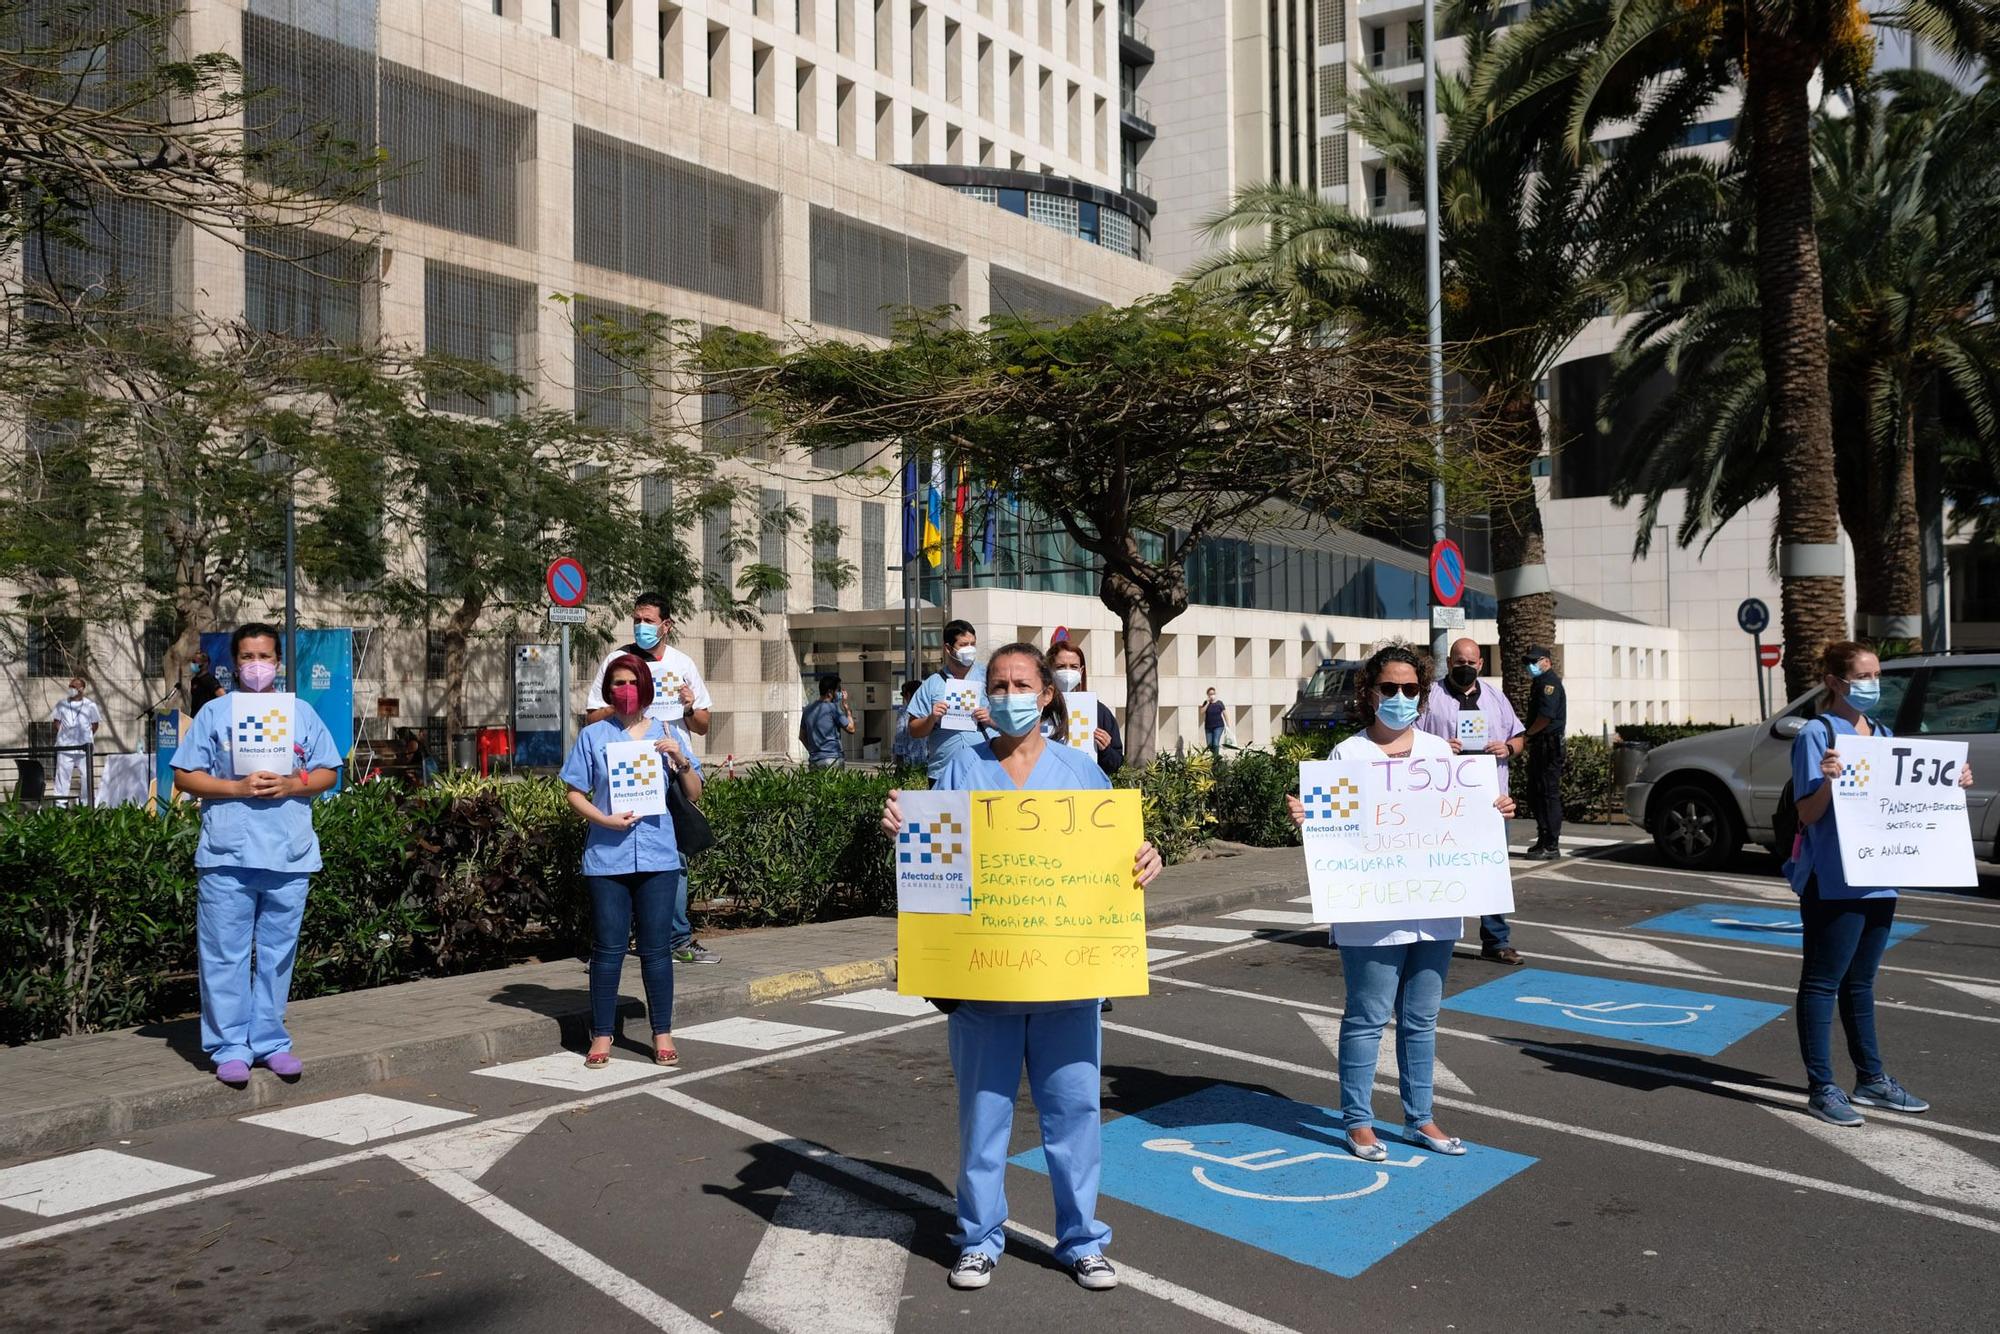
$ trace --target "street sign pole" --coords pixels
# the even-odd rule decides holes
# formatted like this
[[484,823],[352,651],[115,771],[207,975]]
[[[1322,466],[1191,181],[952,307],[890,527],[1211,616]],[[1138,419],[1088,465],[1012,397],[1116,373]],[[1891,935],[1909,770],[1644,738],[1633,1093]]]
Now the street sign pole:
[[572,716],[570,701],[570,668],[572,627],[567,621],[561,625],[561,644],[559,666],[559,680],[561,756],[566,760],[570,751]]
[[561,623],[560,660],[558,666],[560,711],[560,741],[562,753],[566,759],[572,740],[572,714],[570,690],[572,624],[584,620],[583,604],[587,598],[588,584],[587,575],[579,562],[570,557],[562,557],[551,563],[545,577],[545,585],[552,604],[550,619]]
[[[1424,0],[1422,14],[1424,53],[1423,113],[1424,175],[1424,247],[1426,272],[1427,338],[1430,377],[1429,412],[1433,436],[1434,475],[1430,489],[1430,517],[1434,544],[1447,541],[1445,490],[1442,475],[1444,470],[1442,316],[1436,95],[1437,51],[1435,28],[1435,0]],[[1450,631],[1434,624],[1432,636],[1433,661],[1441,665],[1446,659]]]
[[1753,671],[1755,675],[1759,698],[1760,719],[1769,717],[1770,711],[1767,690],[1767,672],[1763,666],[1763,658],[1761,634],[1755,634],[1753,638]]

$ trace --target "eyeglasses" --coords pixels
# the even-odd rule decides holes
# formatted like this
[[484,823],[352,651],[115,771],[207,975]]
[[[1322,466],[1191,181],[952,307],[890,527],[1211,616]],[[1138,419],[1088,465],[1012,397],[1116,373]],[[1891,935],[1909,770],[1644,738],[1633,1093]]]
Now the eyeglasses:
[[1418,698],[1421,692],[1420,684],[1413,682],[1399,684],[1384,681],[1375,683],[1375,690],[1382,698],[1391,698],[1399,692],[1407,698],[1414,699]]

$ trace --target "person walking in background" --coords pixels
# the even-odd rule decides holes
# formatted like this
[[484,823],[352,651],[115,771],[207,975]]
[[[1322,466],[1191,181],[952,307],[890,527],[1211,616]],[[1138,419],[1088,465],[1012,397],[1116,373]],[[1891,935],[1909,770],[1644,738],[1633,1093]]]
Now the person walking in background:
[[614,742],[648,741],[690,801],[699,801],[702,785],[699,763],[649,710],[655,691],[648,661],[634,654],[614,658],[597,687],[611,702],[612,714],[583,728],[561,770],[570,806],[589,824],[580,867],[591,899],[593,935],[589,974],[592,1038],[585,1060],[592,1068],[608,1063],[617,1018],[616,1009],[623,962],[635,930],[642,982],[653,1032],[655,1064],[672,1067],[679,1060],[672,1034],[673,968],[672,932],[677,902],[684,902],[686,871],[670,814],[613,813],[607,747]]
[[[1125,762],[1125,753],[1115,714],[1100,698],[1096,703],[1096,725],[1093,736],[1097,765],[1107,777],[1115,775]],[[1066,638],[1052,645],[1048,655],[1056,687],[1060,692],[1088,691],[1087,664],[1083,652]]]
[[1525,665],[1530,676],[1526,733],[1528,767],[1528,796],[1537,826],[1537,841],[1524,855],[1530,860],[1556,860],[1561,856],[1560,839],[1564,817],[1561,788],[1565,759],[1566,694],[1560,677],[1555,670],[1549,648],[1535,645],[1527,650]]
[[[1432,1117],[1435,1029],[1453,946],[1463,930],[1458,917],[1334,924],[1331,935],[1339,950],[1346,989],[1338,1048],[1342,1114],[1351,1153],[1367,1162],[1382,1162],[1389,1156],[1373,1128],[1372,1091],[1384,1026],[1394,1018],[1400,1091],[1406,1128],[1410,1141],[1441,1155],[1463,1156],[1464,1144],[1439,1128]],[[1428,657],[1399,644],[1379,649],[1361,668],[1357,707],[1366,729],[1337,745],[1335,759],[1376,761],[1390,758],[1449,759],[1450,749],[1441,738],[1415,727],[1428,691]],[[1303,825],[1306,811],[1298,795],[1289,795],[1288,806],[1295,825]],[[1514,801],[1503,791],[1494,804],[1504,817],[1512,817]]]
[[80,774],[84,777],[84,797],[89,797],[89,782],[95,738],[101,726],[103,716],[100,707],[87,696],[88,680],[80,673],[69,679],[67,696],[53,707],[49,720],[56,726],[54,775],[51,794],[59,804],[69,805],[71,786]]
[[[236,771],[232,741],[235,696],[223,694],[202,709],[172,758],[175,788],[201,801],[201,832],[195,858],[198,875],[197,929],[201,1041],[220,1082],[239,1089],[248,1085],[252,1064],[260,1062],[282,1079],[297,1079],[303,1070],[283,1021],[310,876],[323,866],[310,803],[333,786],[343,761],[325,725],[307,702],[294,696],[289,724],[290,763],[245,774]],[[272,692],[280,660],[280,633],[268,624],[252,622],[237,627],[230,642],[239,691],[252,696]]]
[[1202,706],[1202,722],[1206,743],[1212,755],[1219,757],[1226,730],[1226,705],[1219,699],[1215,687],[1209,687],[1206,692],[1205,702]]
[[806,749],[809,766],[814,769],[843,767],[845,760],[841,734],[854,734],[856,727],[847,703],[847,695],[837,674],[824,674],[819,679],[819,698],[807,706],[803,712],[798,736]]
[[913,678],[903,681],[901,688],[902,707],[896,712],[894,737],[892,743],[892,760],[896,767],[920,767],[926,764],[928,743],[912,734],[910,707],[922,683]]
[[[1005,1247],[1004,1227],[1009,1215],[1004,1189],[1013,1118],[1024,1065],[1040,1125],[1055,1202],[1055,1258],[1081,1287],[1094,1291],[1115,1288],[1118,1275],[1102,1254],[1112,1230],[1095,1217],[1102,1157],[1100,1002],[1087,1000],[1051,1002],[960,1002],[949,1012],[948,1043],[958,1091],[960,1159],[956,1196],[959,1256],[947,1279],[954,1289],[985,1288]],[[1040,723],[1063,721],[1053,671],[1036,647],[1019,642],[996,651],[983,675],[995,737],[962,748],[933,782],[934,789],[965,791],[1105,789],[1109,780],[1078,751],[1045,738]],[[1133,872],[1140,887],[1152,882],[1162,864],[1151,843],[1141,843]],[[903,828],[897,792],[889,793],[881,822],[892,838]]]
[[[1823,712],[1799,733],[1792,746],[1792,778],[1799,832],[1784,872],[1799,900],[1803,928],[1801,974],[1796,999],[1796,1028],[1809,1091],[1808,1112],[1833,1125],[1851,1127],[1865,1123],[1852,1104],[1911,1114],[1928,1112],[1930,1104],[1907,1090],[1883,1067],[1876,1034],[1874,990],[1876,972],[1888,943],[1899,894],[1895,888],[1857,888],[1847,884],[1837,830],[1831,780],[1841,777],[1840,736],[1889,737],[1894,733],[1868,715],[1882,700],[1879,656],[1856,642],[1836,642],[1827,646],[1821,662],[1827,697]],[[1858,1081],[1851,1099],[1835,1081],[1831,1058],[1831,1028],[1837,1008]],[[1973,781],[1969,763],[1960,767],[1956,784],[1969,789]]]
[[206,652],[197,652],[193,660],[193,674],[191,678],[189,710],[190,716],[198,715],[209,701],[226,692],[211,664]]
[[[1434,682],[1416,727],[1443,740],[1454,754],[1485,753],[1495,757],[1500,791],[1509,791],[1509,763],[1525,749],[1524,729],[1504,692],[1482,681],[1483,655],[1476,642],[1463,637],[1449,645],[1446,677]],[[1480,918],[1481,958],[1511,966],[1524,964],[1522,956],[1510,946],[1510,925],[1504,915],[1492,914]]]
[[910,735],[926,742],[926,767],[933,784],[939,781],[953,760],[991,734],[990,716],[984,703],[976,704],[969,710],[952,706],[952,697],[971,694],[984,699],[985,670],[979,666],[975,628],[966,620],[954,620],[947,623],[942,631],[943,663],[941,670],[925,679],[906,708]]

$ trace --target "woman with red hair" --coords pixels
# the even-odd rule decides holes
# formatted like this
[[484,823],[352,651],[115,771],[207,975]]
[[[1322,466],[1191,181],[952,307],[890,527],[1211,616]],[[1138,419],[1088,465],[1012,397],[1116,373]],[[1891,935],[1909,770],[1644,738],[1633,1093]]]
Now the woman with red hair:
[[616,742],[649,741],[689,800],[698,800],[702,787],[699,764],[648,711],[655,689],[647,663],[629,653],[608,662],[600,685],[613,714],[582,729],[561,771],[571,807],[589,823],[581,868],[591,897],[593,941],[589,967],[592,1037],[585,1064],[594,1068],[607,1064],[614,1034],[619,983],[628,946],[635,934],[657,1065],[676,1065],[679,1057],[672,1036],[673,967],[670,925],[686,869],[670,816],[612,812],[607,747]]

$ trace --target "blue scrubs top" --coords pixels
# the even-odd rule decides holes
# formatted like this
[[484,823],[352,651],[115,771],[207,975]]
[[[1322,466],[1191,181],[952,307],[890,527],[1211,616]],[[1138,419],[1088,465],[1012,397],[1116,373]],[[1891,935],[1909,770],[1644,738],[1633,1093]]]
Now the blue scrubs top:
[[[1082,790],[1106,789],[1112,785],[1092,758],[1074,749],[1049,740],[1025,782],[1017,784],[1004,768],[988,742],[983,740],[960,750],[933,785],[935,789],[975,791]],[[965,1001],[962,1005],[995,1014],[1018,1014],[1061,1009],[1077,1005],[1098,1006],[1099,1000],[1025,1002]]]
[[[627,830],[613,830],[589,823],[580,869],[585,876],[607,876],[677,870],[683,867],[670,814],[643,817]],[[651,742],[667,738],[668,732],[658,719],[652,719],[643,737],[633,737],[613,719],[603,719],[582,729],[559,774],[566,785],[587,795],[601,812],[611,812],[606,746],[615,742],[642,740]],[[683,744],[683,753],[699,774],[701,764]]]
[[[963,730],[949,730],[940,725],[923,739],[927,747],[926,768],[934,787],[941,786],[944,775],[952,761],[995,733],[983,732],[977,726]],[[910,719],[928,717],[937,702],[949,690],[963,687],[978,688],[983,695],[985,669],[975,665],[965,678],[953,679],[943,672],[933,673],[923,681],[907,709]]]
[[[202,801],[201,831],[195,862],[197,868],[239,868],[304,874],[322,869],[321,851],[312,821],[310,796],[271,798],[211,798]],[[235,778],[229,738],[233,696],[222,695],[202,707],[171,760],[175,769],[223,778]],[[295,696],[293,753],[295,770],[338,769],[344,763],[327,728],[310,705]]]
[[[1803,839],[1798,856],[1786,864],[1784,870],[1795,892],[1802,895],[1809,880],[1817,879],[1817,894],[1821,900],[1844,900],[1899,897],[1896,888],[1856,888],[1847,884],[1835,826],[1837,808],[1830,808],[1818,821],[1800,826]],[[1852,724],[1830,714],[1812,720],[1795,740],[1792,750],[1793,791],[1798,799],[1812,795],[1826,780],[1818,770],[1828,747],[1828,723],[1838,737],[1860,735]],[[1871,721],[1872,736],[1893,737],[1891,728]]]

